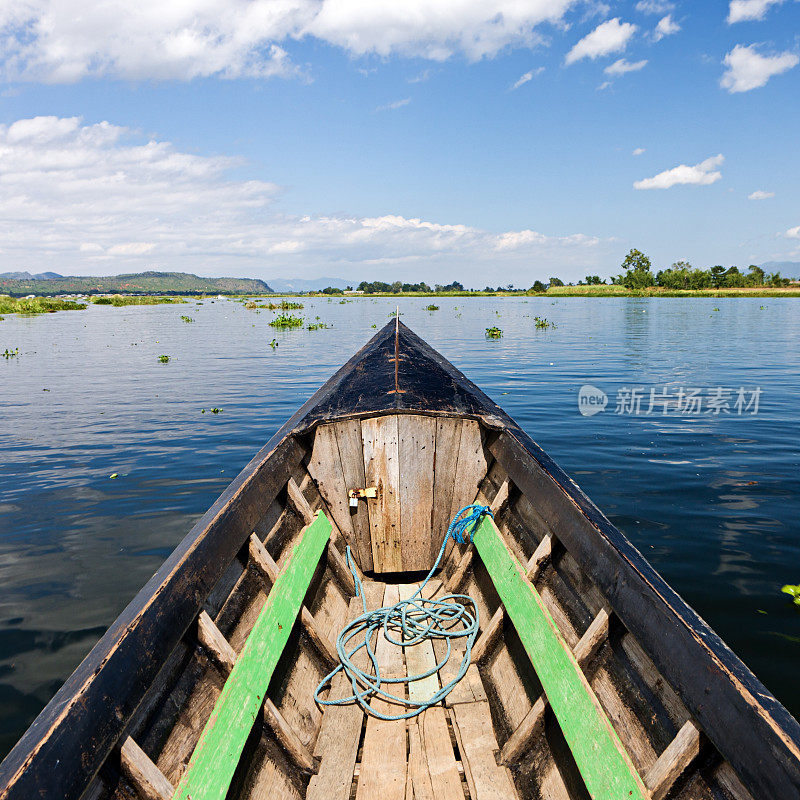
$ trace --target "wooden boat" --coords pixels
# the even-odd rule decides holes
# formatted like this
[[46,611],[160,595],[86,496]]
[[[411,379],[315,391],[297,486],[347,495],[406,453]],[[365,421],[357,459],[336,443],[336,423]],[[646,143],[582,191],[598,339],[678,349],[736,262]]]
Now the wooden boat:
[[[550,458],[484,393],[399,321],[392,321],[335,374],[273,437],[200,520],[58,692],[0,767],[0,797],[4,800],[293,798],[311,800],[476,800],[680,798],[782,800],[800,797],[800,726]],[[343,548],[351,547],[370,609],[408,595],[431,567],[453,512],[472,502],[490,505],[495,518],[483,517],[471,543],[451,546],[436,582],[470,595],[480,613],[480,633],[466,674],[444,701],[407,721],[383,721],[355,705],[318,706],[313,689],[338,659],[333,643],[346,620],[362,611]],[[378,657],[393,675],[434,663],[441,641],[403,649],[377,646]],[[351,688],[341,672],[332,682],[329,698],[344,697]],[[409,694],[430,691],[430,680],[409,684]]]

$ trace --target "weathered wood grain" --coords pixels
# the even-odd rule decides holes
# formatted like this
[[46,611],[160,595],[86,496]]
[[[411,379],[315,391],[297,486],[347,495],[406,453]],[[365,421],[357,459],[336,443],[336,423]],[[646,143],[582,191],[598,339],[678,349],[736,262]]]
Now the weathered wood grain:
[[[360,773],[356,791],[356,800],[404,800],[407,774],[407,730],[403,721],[386,721],[370,715],[368,719],[364,739]],[[399,677],[404,674],[403,656],[400,649],[386,640],[381,631],[374,650],[382,673],[387,677]],[[383,714],[397,714],[401,708],[382,699],[374,698],[369,705]],[[398,587],[388,585],[384,591],[383,606],[393,605],[399,601]],[[395,692],[401,684],[395,684]]]
[[455,418],[437,418],[434,471],[434,511],[432,527],[431,558],[435,559],[451,520],[451,513],[462,427],[462,420]]
[[393,415],[362,420],[362,428],[365,478],[368,485],[377,487],[378,498],[367,500],[370,523],[373,569],[377,572],[398,572],[403,570],[401,543],[400,514],[400,482],[397,417]]
[[484,517],[473,537],[473,542],[485,565],[531,660],[589,791],[598,800],[617,800],[621,797],[647,799],[648,792],[571,652],[536,590],[526,578],[524,569],[508,550],[492,519]]
[[187,769],[176,790],[175,800],[224,800],[240,756],[256,715],[261,707],[270,678],[288,638],[312,576],[332,530],[330,522],[321,512],[306,529],[284,569],[279,575],[254,628],[240,654],[206,725]]
[[[346,490],[366,488],[361,420],[356,419],[334,423]],[[349,509],[350,518],[355,540],[354,550],[362,570],[371,571],[373,567],[372,549],[368,507],[366,500],[359,500],[358,505],[355,509]]]
[[432,525],[434,494],[434,475],[436,424],[435,418],[418,415],[399,415],[398,420],[398,445],[400,472],[400,526],[402,541],[401,549],[403,570],[418,571],[430,569],[433,564],[431,555]]
[[136,790],[142,800],[171,800],[174,793],[174,787],[135,741],[130,736],[125,739],[120,750],[120,764],[122,772]]

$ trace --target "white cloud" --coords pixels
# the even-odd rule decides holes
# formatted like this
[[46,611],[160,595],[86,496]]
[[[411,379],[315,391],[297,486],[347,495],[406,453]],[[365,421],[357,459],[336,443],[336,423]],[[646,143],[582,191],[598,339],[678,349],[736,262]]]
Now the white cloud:
[[800,226],[798,226],[787,230],[784,235],[787,238],[800,239]]
[[643,60],[636,62],[630,62],[623,58],[604,68],[604,74],[615,76],[620,76],[632,72],[638,71],[644,68],[648,62],[647,60]]
[[387,104],[377,107],[375,111],[394,110],[401,108],[410,104],[412,98],[404,98],[399,100],[391,102]]
[[775,195],[775,193],[761,190],[757,190],[748,195],[748,200],[763,200],[773,198]]
[[624,50],[628,42],[637,29],[636,25],[629,23],[621,23],[619,18],[614,18],[600,24],[591,32],[574,45],[565,58],[565,63],[568,65],[584,58],[589,58],[593,59]]
[[666,189],[676,185],[710,185],[721,179],[721,174],[717,169],[724,161],[722,154],[709,158],[693,166],[681,165],[662,172],[650,178],[637,181],[633,184],[634,188],[639,190],[660,189]]
[[599,91],[603,91],[612,87],[613,83],[612,82],[607,80],[598,85],[596,90]]
[[665,37],[676,33],[681,30],[681,26],[673,20],[671,14],[660,19],[653,34],[654,41],[659,41]]
[[784,0],[731,0],[729,7],[729,12],[727,20],[728,24],[732,24],[743,21],[762,20],[771,6],[779,4]]
[[402,3],[361,0],[187,0],[177,3],[148,0],[25,0],[14,4],[6,2],[0,8],[2,39],[0,74],[7,80],[71,83],[88,77],[107,76],[131,80],[187,80],[207,76],[260,78],[298,73],[284,48],[293,41],[309,36],[342,48],[353,55],[375,54],[382,56],[398,54],[441,61],[459,53],[473,60],[494,56],[507,47],[534,45],[544,40],[537,28],[544,24],[562,25],[564,14],[580,0],[458,0],[406,0]]
[[755,45],[746,46],[737,45],[724,57],[723,62],[727,69],[720,81],[720,85],[731,93],[745,92],[764,86],[772,76],[781,74],[795,67],[800,60],[797,55],[787,51],[770,56],[762,56],[756,49]]
[[674,9],[674,3],[663,0],[639,0],[635,7],[638,12],[648,14],[664,14]]
[[6,269],[38,267],[73,274],[120,272],[150,267],[185,270],[207,274],[252,274],[290,269],[296,274],[320,274],[320,269],[366,264],[379,266],[416,261],[421,278],[432,265],[474,263],[489,268],[518,269],[523,276],[533,262],[555,268],[561,264],[599,269],[613,247],[608,241],[581,234],[553,236],[526,229],[498,233],[471,226],[437,222],[389,214],[370,217],[316,214],[298,216],[283,214],[276,208],[279,187],[260,179],[231,178],[233,167],[239,175],[248,165],[233,157],[186,154],[164,141],[144,140],[132,131],[106,122],[85,125],[79,118],[38,117],[0,126],[0,251]]
[[514,84],[509,87],[509,91],[514,91],[533,79],[533,77],[540,75],[544,71],[544,67],[539,66],[537,69],[529,71],[523,74]]
[[636,148],[632,151],[632,155],[637,156],[641,155],[645,152],[645,148],[638,147],[640,148]]

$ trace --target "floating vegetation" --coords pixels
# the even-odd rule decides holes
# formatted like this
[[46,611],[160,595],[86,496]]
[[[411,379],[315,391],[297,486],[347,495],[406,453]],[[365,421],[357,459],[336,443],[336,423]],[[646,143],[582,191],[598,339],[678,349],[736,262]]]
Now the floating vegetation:
[[10,351],[7,347],[1,355],[7,360],[13,358],[18,357],[19,353],[19,349],[18,347]]
[[109,297],[92,297],[92,303],[96,305],[110,305],[116,307],[146,305],[173,304],[186,302],[181,298],[177,298],[161,296],[132,296],[114,295]]
[[439,310],[440,307],[438,305],[430,304],[425,307],[425,310],[430,311],[434,311]]
[[[224,410],[221,408],[214,407],[210,409],[209,408],[209,412],[216,415],[220,413]],[[202,410],[201,408],[201,413],[205,414],[206,413],[206,409],[204,407]]]
[[780,591],[789,595],[793,598],[793,604],[800,606],[800,585],[784,585]]
[[170,356],[165,354],[163,354],[158,356],[158,361],[162,363],[168,363],[170,360]]
[[544,318],[535,315],[534,320],[535,328],[540,329],[557,328],[556,324]]
[[185,315],[181,315],[180,319],[186,323],[193,323],[194,319],[190,317]]
[[486,332],[485,334],[486,338],[491,338],[495,339],[502,338],[503,332],[499,327],[492,327],[486,328]]
[[321,329],[325,329],[329,327],[328,325],[322,322],[316,322],[308,325],[306,330],[312,331]]
[[287,314],[281,314],[268,323],[271,327],[282,329],[289,329],[302,327],[303,323],[303,318]]
[[372,324],[371,327],[372,328],[374,329],[377,328],[377,324]]
[[52,313],[63,310],[83,310],[88,306],[84,303],[51,298],[41,297],[17,299],[0,295],[0,314],[11,314],[15,313],[24,314]]
[[250,301],[245,303],[245,308],[251,310],[258,308],[257,304],[252,301]]
[[350,299],[343,299],[339,301],[339,304],[344,304],[351,303],[354,301]]
[[276,339],[273,338],[273,339],[269,344],[274,351],[277,347],[278,347],[279,343]]
[[113,473],[109,475],[109,479],[115,479],[118,477],[118,473]]

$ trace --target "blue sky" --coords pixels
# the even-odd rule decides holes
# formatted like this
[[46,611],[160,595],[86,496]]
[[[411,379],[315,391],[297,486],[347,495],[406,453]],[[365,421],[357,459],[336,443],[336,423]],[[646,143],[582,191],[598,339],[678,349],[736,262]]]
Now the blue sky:
[[630,246],[647,251],[658,268],[683,258],[700,267],[800,259],[800,190],[798,152],[800,124],[800,4],[795,0],[734,0],[730,2],[573,2],[569,0],[404,0],[187,1],[177,4],[88,0],[35,0],[0,12],[0,124],[0,271],[22,269],[78,274],[108,274],[145,269],[184,270],[206,275],[404,280],[525,285],[554,274],[573,281],[588,273],[611,275]]

